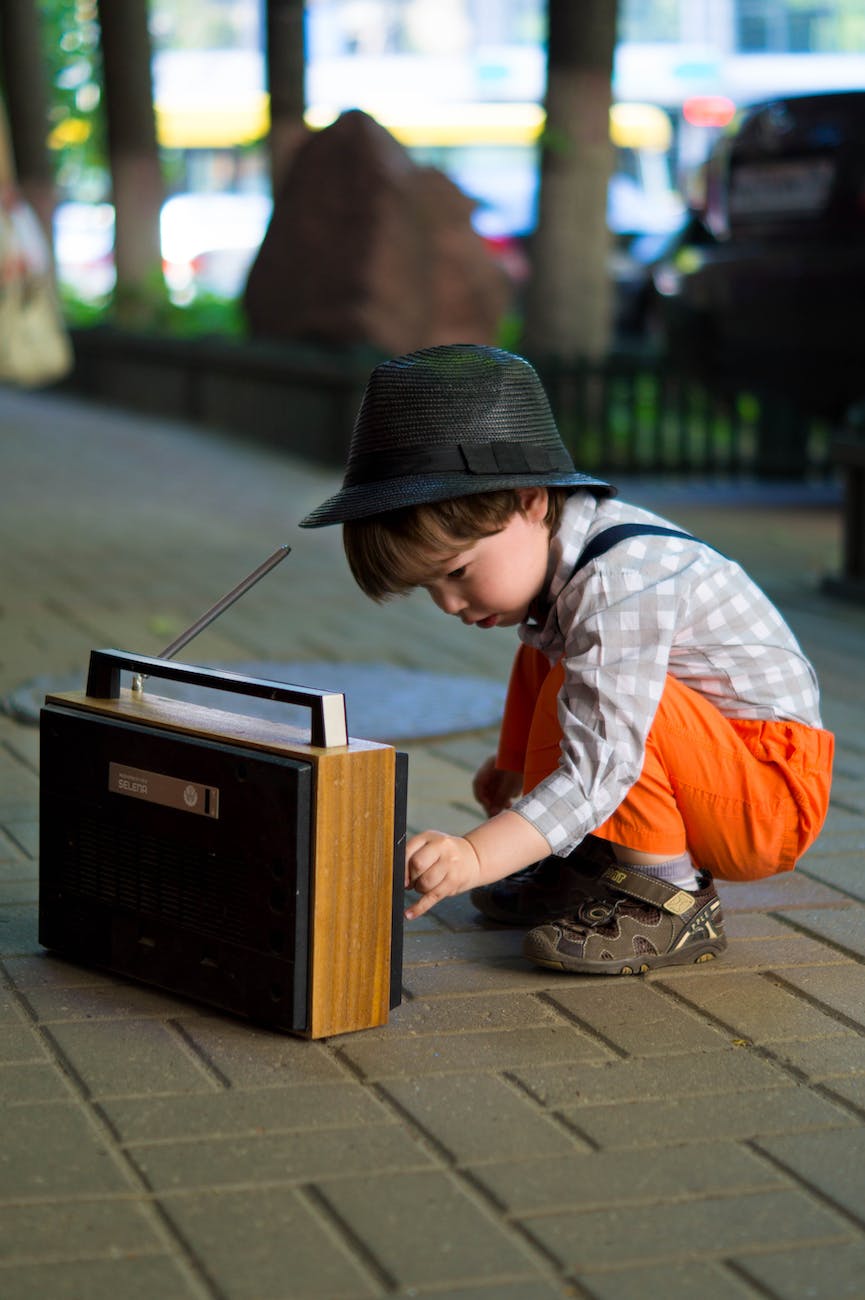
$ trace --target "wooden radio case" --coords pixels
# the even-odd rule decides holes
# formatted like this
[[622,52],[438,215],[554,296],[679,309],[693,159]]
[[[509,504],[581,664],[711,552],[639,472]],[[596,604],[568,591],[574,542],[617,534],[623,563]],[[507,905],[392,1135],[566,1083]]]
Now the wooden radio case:
[[[389,745],[347,738],[344,696],[111,650],[92,651],[86,691],[47,696],[41,716],[40,871],[39,941],[56,952],[218,1007],[281,1031],[317,1038],[384,1024],[401,999],[403,867],[407,758]],[[121,670],[311,708],[311,736],[278,723],[121,688]]]

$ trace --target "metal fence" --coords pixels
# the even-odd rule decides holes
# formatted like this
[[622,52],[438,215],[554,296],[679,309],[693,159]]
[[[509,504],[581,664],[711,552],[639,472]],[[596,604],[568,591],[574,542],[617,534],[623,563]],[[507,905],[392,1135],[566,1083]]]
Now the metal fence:
[[[601,365],[534,362],[550,397],[563,437],[580,469],[604,476],[640,474],[807,479],[831,475],[830,442],[835,431],[829,422],[807,419],[790,401],[761,399],[748,391],[713,392],[651,351],[614,352]],[[342,467],[354,419],[369,369],[383,357],[366,348],[342,349],[229,339],[186,339],[138,335],[98,328],[72,331],[77,366],[66,387],[150,413],[197,420],[283,445],[286,450]]]
[[810,417],[781,395],[761,396],[749,391],[713,391],[656,355],[616,353],[598,365],[539,362],[535,364],[546,388],[563,437],[580,470],[602,474],[657,474],[720,477],[822,478],[834,473],[829,450],[834,430],[829,421]]

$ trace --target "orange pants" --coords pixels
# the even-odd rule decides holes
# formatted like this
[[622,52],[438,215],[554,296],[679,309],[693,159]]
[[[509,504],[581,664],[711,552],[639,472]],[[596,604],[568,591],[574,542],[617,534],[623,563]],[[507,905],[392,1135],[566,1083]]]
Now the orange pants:
[[[674,857],[688,850],[695,864],[726,880],[756,879],[792,869],[819,834],[828,808],[834,741],[832,733],[800,723],[726,718],[700,694],[669,676],[648,738],[642,773],[613,815],[593,832],[596,836],[643,852]],[[522,773],[525,793],[557,767],[562,736],[557,714],[557,698],[564,677],[561,664],[551,667],[546,657],[531,647],[520,646],[511,675],[497,759],[498,767]]]

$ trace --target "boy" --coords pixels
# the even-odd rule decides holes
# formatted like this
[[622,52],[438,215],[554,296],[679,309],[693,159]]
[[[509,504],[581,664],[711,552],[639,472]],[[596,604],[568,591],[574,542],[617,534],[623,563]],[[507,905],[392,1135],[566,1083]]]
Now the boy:
[[816,676],[780,615],[737,564],[647,511],[617,501],[610,485],[577,472],[559,437],[543,388],[525,359],[479,345],[446,345],[395,358],[372,371],[355,426],[342,490],[301,521],[306,528],[341,522],[349,565],[361,588],[376,601],[423,586],[440,609],[479,629],[517,626],[521,643],[511,674],[498,754],[478,771],[473,789],[489,819],[460,837],[427,829],[407,844],[406,881],[421,896],[405,913],[417,918],[443,898],[466,891],[484,915],[530,927],[523,953],[537,964],[579,973],[627,974],[714,958],[727,946],[713,877],[751,879],[791,869],[817,836],[827,812],[834,738],[821,729]]

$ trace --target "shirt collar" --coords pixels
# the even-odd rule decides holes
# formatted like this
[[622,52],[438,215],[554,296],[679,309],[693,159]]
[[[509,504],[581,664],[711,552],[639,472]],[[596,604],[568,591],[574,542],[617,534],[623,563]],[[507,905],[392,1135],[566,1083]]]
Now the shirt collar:
[[585,545],[587,535],[598,506],[597,498],[589,492],[577,491],[566,499],[558,527],[550,542],[547,576],[543,590],[533,603],[529,618],[522,627],[536,633],[545,626],[556,601],[572,575],[574,567]]

